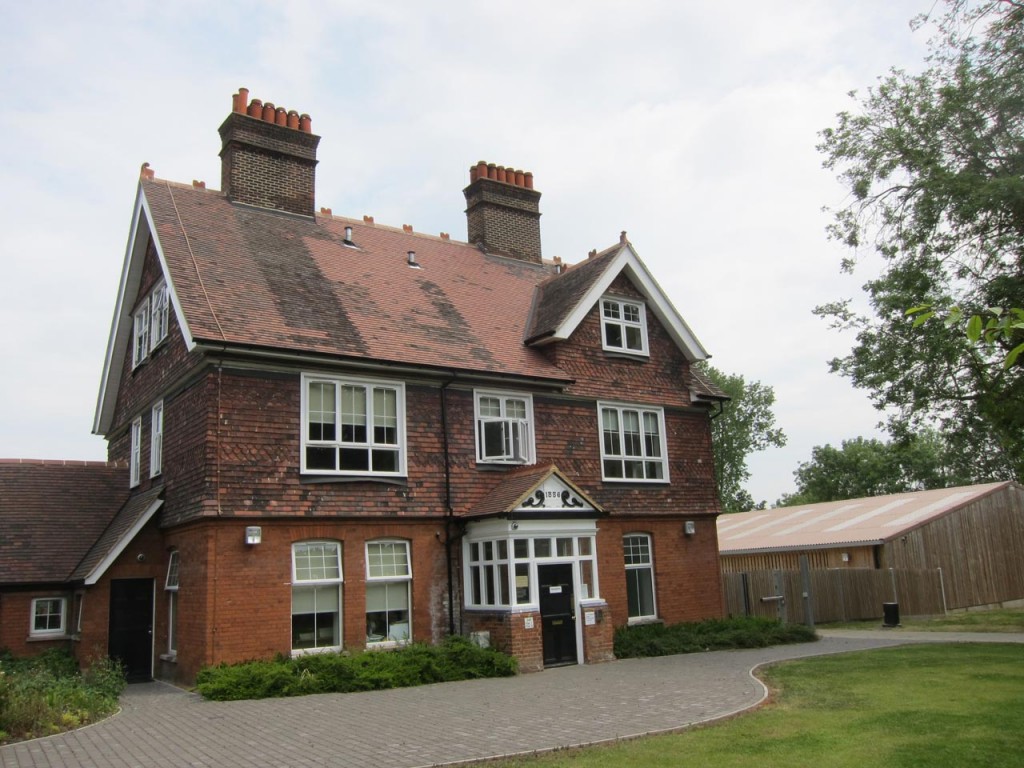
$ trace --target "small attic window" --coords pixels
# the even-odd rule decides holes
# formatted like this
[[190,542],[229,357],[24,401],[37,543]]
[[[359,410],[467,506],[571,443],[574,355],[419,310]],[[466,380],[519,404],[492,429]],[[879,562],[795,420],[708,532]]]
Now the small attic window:
[[648,347],[646,321],[646,309],[643,302],[608,297],[601,299],[602,337],[603,350],[638,355],[648,355]]

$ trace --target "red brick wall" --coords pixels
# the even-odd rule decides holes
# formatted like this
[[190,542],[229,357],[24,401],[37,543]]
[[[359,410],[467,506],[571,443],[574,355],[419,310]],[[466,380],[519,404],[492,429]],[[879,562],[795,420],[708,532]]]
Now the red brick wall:
[[[520,672],[535,672],[543,669],[543,643],[541,615],[537,612],[479,611],[474,610],[464,613],[465,630],[466,634],[473,632],[489,632],[491,647],[516,657]],[[534,625],[530,628],[526,627],[527,619],[532,619]]]
[[669,519],[639,517],[631,520],[604,519],[599,521],[597,544],[601,596],[608,602],[616,626],[628,622],[628,606],[625,585],[622,537],[629,533],[648,533],[652,538],[657,617],[669,624],[724,616],[715,519],[694,517],[696,532],[692,537],[683,534],[684,517]]
[[9,650],[15,657],[27,657],[37,655],[51,648],[68,648],[72,643],[67,635],[52,639],[30,638],[32,623],[32,600],[38,598],[63,597],[67,601],[65,625],[69,632],[74,629],[74,602],[71,591],[62,585],[51,588],[38,587],[27,590],[11,590],[0,593],[0,649]]
[[144,578],[153,579],[155,588],[154,623],[153,635],[157,654],[161,652],[160,637],[166,638],[166,605],[163,594],[163,587],[166,574],[166,548],[156,523],[151,522],[136,536],[94,585],[85,587],[84,606],[80,638],[75,648],[76,655],[84,666],[94,659],[107,656],[108,650],[110,583],[113,579],[129,579]]
[[[179,551],[179,603],[177,668],[174,674],[177,681],[190,682],[202,666],[222,662],[234,662],[291,652],[291,544],[316,539],[341,541],[344,582],[342,587],[344,647],[357,650],[365,647],[366,541],[385,538],[409,540],[412,554],[412,632],[415,641],[435,642],[447,635],[446,580],[442,526],[432,521],[414,520],[367,522],[356,520],[305,521],[261,520],[262,544],[245,545],[245,527],[254,520],[211,520],[167,532],[166,545]],[[166,648],[166,623],[158,633],[157,647]]]

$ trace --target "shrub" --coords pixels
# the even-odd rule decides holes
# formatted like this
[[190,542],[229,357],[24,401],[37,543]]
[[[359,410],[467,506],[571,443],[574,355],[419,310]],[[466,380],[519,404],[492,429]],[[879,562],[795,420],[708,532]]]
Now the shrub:
[[76,661],[67,651],[49,650],[38,656],[28,659],[14,659],[7,652],[0,655],[0,743],[55,733],[96,721],[116,710],[118,698],[125,685],[124,674],[119,664],[106,660],[98,661],[83,673],[79,673]]
[[711,619],[700,622],[671,625],[655,624],[624,626],[616,630],[614,641],[614,651],[617,658],[640,658],[712,650],[765,647],[773,645],[812,641],[817,639],[815,632],[804,625],[784,624],[775,620],[755,617],[740,617],[724,619]]
[[493,649],[478,648],[463,637],[452,637],[437,645],[415,644],[391,651],[366,651],[351,655],[343,653],[307,655],[294,658],[280,657],[274,660],[256,660],[239,664],[208,667],[200,671],[196,681],[198,690],[204,697],[215,700],[232,700],[303,695],[313,693],[368,691],[477,678],[515,675],[517,668],[516,660]]

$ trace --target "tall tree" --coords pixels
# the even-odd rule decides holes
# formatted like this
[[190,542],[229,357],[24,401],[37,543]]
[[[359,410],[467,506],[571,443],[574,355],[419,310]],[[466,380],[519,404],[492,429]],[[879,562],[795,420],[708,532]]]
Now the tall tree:
[[774,446],[781,447],[786,444],[786,437],[782,429],[775,426],[775,417],[771,407],[776,403],[773,388],[756,381],[747,383],[742,375],[728,375],[706,364],[700,368],[708,378],[731,398],[722,411],[712,422],[712,435],[716,474],[719,496],[725,513],[753,509],[758,504],[743,486],[750,476],[747,460],[752,453]]
[[948,441],[957,443],[968,458],[973,479],[1024,477],[1024,357],[1016,356],[1007,367],[1008,353],[1024,340],[1020,328],[992,338],[990,344],[977,345],[952,323],[915,323],[906,310],[925,305],[966,317],[991,314],[989,308],[1024,307],[1024,3],[1016,0],[947,0],[948,12],[938,20],[924,72],[913,74],[894,69],[857,102],[856,110],[839,113],[836,126],[821,133],[825,167],[835,170],[850,192],[850,204],[836,212],[830,233],[855,251],[842,267],[852,272],[861,248],[873,247],[885,260],[882,274],[865,285],[873,314],[854,313],[848,300],[820,306],[815,312],[858,334],[850,355],[831,360],[830,367],[868,391],[875,405],[890,411],[889,429],[898,437],[936,424]]
[[789,506],[898,493],[959,485],[967,482],[956,463],[958,452],[951,452],[943,439],[932,430],[906,439],[886,442],[860,437],[843,441],[839,449],[829,445],[813,447],[810,461],[801,463],[794,473],[797,490],[779,500],[776,506]]

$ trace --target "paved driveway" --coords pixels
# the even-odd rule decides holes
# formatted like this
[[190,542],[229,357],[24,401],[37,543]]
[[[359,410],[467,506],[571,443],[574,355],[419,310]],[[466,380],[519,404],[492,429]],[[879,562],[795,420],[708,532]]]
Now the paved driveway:
[[750,673],[755,666],[780,660],[910,643],[955,641],[1024,642],[1024,636],[831,631],[818,643],[753,650],[716,652],[558,668],[512,678],[451,683],[387,691],[240,702],[211,702],[161,682],[130,686],[122,698],[123,710],[111,719],[78,731],[0,748],[0,767],[86,768],[271,768],[392,766],[398,768],[440,765],[497,756],[586,744],[680,728],[726,716],[759,704],[766,690]]

